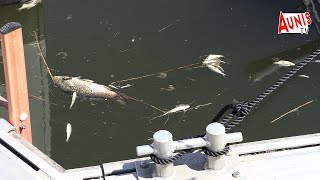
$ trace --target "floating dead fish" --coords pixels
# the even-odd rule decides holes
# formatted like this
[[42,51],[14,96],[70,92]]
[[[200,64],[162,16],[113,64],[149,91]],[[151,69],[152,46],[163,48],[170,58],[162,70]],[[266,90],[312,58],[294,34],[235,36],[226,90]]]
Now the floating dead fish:
[[320,63],[320,60],[314,60],[314,62],[319,63]]
[[222,55],[217,55],[211,54],[206,57],[206,59],[201,63],[204,65],[208,67],[211,71],[215,72],[224,76],[226,76],[225,72],[224,74],[224,70],[220,65],[221,63],[225,63],[223,60],[222,62],[220,58],[225,57]]
[[168,116],[167,120],[165,121],[164,125],[168,122],[169,118],[169,115],[175,113],[184,111],[182,112],[186,112],[188,108],[189,110],[190,106],[189,104],[181,104],[179,105],[178,105],[174,108],[168,111],[163,113],[162,115],[155,117],[149,120],[151,121],[157,118],[165,116]]
[[39,3],[41,3],[41,0],[31,0],[29,1],[28,1],[22,5],[23,6],[17,9],[20,11],[24,9],[28,9],[26,10],[30,9],[35,6]]
[[77,95],[77,93],[75,92],[73,92],[71,104],[69,108],[70,109],[71,109],[76,99]]
[[281,60],[278,61],[273,63],[274,64],[285,67],[292,66],[296,65],[295,64],[289,61]]
[[67,143],[71,135],[72,131],[72,127],[70,123],[68,123],[66,127],[66,131],[67,137],[66,136],[66,141]]
[[225,56],[221,55],[210,54],[210,56],[209,54],[203,62],[202,61],[203,65],[208,65],[214,63],[216,63],[218,60],[220,65],[220,62],[225,63],[225,62],[220,60],[220,58],[224,57]]
[[80,79],[80,77],[59,76],[55,76],[54,75],[53,80],[56,86],[60,87],[63,91],[70,93],[72,93],[76,92],[76,95],[79,96],[92,98],[96,98],[111,99],[117,101],[122,104],[125,104],[125,100],[127,99],[125,95],[118,93],[114,91],[110,88],[106,86],[99,84],[95,83],[93,80],[85,79]]
[[190,105],[186,104],[182,104],[178,105],[174,108],[169,111],[168,111],[161,115],[163,116],[174,113],[178,112],[183,111],[185,112],[189,107],[190,109]]
[[223,70],[220,66],[216,67],[212,65],[207,65],[208,68],[212,71],[222,75],[225,77],[226,75],[222,70],[221,72],[221,68]]
[[298,75],[299,77],[308,78],[310,77],[306,75]]

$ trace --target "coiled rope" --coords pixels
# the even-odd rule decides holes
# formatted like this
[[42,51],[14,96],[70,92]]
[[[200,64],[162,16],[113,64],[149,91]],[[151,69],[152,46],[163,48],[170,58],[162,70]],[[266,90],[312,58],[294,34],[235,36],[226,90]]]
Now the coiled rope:
[[[252,108],[278,88],[285,82],[289,79],[301,69],[306,66],[309,62],[313,61],[320,53],[320,49],[319,48],[302,61],[294,66],[291,70],[282,77],[271,86],[262,93],[256,97],[253,101],[249,102],[243,102],[235,104],[229,104],[223,107],[212,120],[211,123],[218,122],[224,125],[227,131],[231,130],[234,127],[242,122],[247,115],[251,112]],[[155,155],[151,153],[150,157],[155,163],[160,164],[168,164],[172,163],[183,155],[193,151],[193,150],[190,149],[182,151],[171,157],[165,159],[159,158]],[[211,151],[206,147],[202,147],[202,151],[207,155],[215,157],[221,156],[226,154],[229,150],[229,146],[226,146],[223,150],[219,151]],[[222,116],[229,110],[233,110],[228,114],[221,120]],[[232,122],[233,116],[235,118]],[[202,137],[205,135],[201,135]],[[196,136],[199,137],[201,136]]]

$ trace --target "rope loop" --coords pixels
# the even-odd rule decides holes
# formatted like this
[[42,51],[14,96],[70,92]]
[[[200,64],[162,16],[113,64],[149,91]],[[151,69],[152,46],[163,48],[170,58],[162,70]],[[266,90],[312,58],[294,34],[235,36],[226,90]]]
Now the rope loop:
[[194,151],[194,149],[189,149],[187,150],[181,151],[175,155],[168,158],[160,158],[158,157],[154,154],[150,154],[150,156],[151,160],[157,164],[164,165],[173,163],[173,162],[181,157],[185,154],[190,153]]
[[233,112],[234,115],[238,117],[240,117],[248,115],[250,113],[251,109],[249,106],[249,102],[245,101],[246,102],[240,102],[242,103],[235,104],[235,108]]
[[210,150],[206,147],[202,147],[202,151],[207,155],[213,157],[219,157],[228,153],[230,149],[229,146],[225,146],[225,148],[219,151],[212,151]]

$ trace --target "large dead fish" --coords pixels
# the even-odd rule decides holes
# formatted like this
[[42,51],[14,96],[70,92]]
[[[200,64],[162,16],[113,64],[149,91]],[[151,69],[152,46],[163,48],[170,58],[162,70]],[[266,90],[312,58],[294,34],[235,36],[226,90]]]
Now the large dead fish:
[[63,91],[73,94],[72,99],[72,101],[70,107],[71,108],[77,96],[87,97],[92,98],[96,98],[111,99],[117,101],[122,104],[125,104],[126,96],[117,92],[106,86],[99,84],[96,83],[92,80],[86,79],[82,79],[79,77],[59,76],[55,76],[54,75],[53,80],[56,86],[60,87]]
[[225,57],[223,55],[219,55],[211,54],[207,56],[206,59],[202,61],[203,65],[209,65],[213,63],[219,63],[220,65],[220,61],[222,63],[226,63],[223,61],[221,61],[221,58]]

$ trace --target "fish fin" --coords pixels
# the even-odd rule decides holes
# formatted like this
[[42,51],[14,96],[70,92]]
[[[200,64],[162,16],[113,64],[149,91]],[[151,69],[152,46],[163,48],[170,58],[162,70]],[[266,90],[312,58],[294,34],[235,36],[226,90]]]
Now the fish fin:
[[77,93],[75,92],[73,92],[72,99],[69,109],[71,109],[77,97]]
[[80,79],[87,82],[93,83],[95,81],[88,79]]
[[102,86],[109,90],[114,91],[113,89],[117,89],[115,88],[114,88],[107,86],[104,85]]
[[118,88],[114,85],[111,84],[106,87],[116,89],[118,90],[120,88]]
[[221,66],[217,66],[218,69],[222,72],[224,72],[224,70]]
[[73,78],[80,79],[81,79],[81,76],[77,76]]

